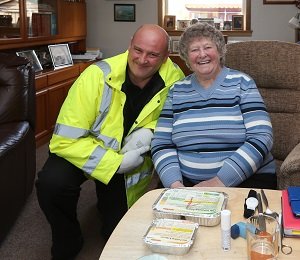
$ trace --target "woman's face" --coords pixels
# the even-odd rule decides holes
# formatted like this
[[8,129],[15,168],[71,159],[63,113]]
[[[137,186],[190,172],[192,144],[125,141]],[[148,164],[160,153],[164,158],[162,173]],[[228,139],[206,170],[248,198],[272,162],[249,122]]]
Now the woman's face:
[[188,52],[188,62],[191,68],[195,73],[198,79],[208,80],[212,80],[216,78],[217,74],[221,71],[220,59],[220,55],[217,49],[217,45],[208,38],[202,38],[197,38],[193,39],[189,45]]

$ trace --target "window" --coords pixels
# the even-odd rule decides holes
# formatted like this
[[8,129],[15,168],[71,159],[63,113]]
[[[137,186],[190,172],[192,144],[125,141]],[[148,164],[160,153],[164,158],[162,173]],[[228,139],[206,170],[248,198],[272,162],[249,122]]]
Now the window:
[[[250,27],[251,19],[251,0],[158,0],[158,4],[159,24],[163,26],[163,19],[165,15],[175,15],[177,20],[187,20],[198,19],[208,21],[212,21],[216,24],[219,24],[221,30],[227,32],[225,33],[229,35],[242,36],[251,36],[251,31]],[[238,16],[236,15],[243,17],[243,21],[244,27],[240,30],[236,31],[226,26],[232,22],[232,16]],[[176,32],[174,31],[171,35],[176,35]],[[223,26],[225,21],[225,27]]]
[[178,20],[188,20],[200,18],[212,18],[218,22],[224,23],[224,21],[230,21],[233,14],[234,15],[243,15],[243,0],[229,0],[225,1],[211,0],[210,1],[204,0],[188,0],[190,1],[182,0],[166,0],[166,14],[170,15],[172,14],[176,14]]

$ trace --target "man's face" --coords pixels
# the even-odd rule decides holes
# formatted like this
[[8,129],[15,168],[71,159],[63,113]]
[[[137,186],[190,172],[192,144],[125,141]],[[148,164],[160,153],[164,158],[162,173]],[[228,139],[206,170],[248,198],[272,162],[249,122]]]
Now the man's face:
[[144,81],[149,79],[158,71],[160,67],[166,60],[168,56],[168,52],[166,46],[166,38],[162,35],[156,32],[148,31],[141,31],[136,34],[132,40],[128,49],[129,53],[128,59],[129,71],[130,76],[133,81]]

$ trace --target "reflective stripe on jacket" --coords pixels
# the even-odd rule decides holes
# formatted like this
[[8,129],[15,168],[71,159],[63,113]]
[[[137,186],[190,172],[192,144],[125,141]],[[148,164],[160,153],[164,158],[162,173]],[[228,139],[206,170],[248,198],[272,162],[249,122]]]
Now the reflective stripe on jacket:
[[[75,82],[69,92],[59,114],[50,144],[50,151],[64,158],[82,170],[89,176],[107,184],[115,173],[122,162],[123,155],[118,153],[121,148],[121,143],[123,136],[123,108],[126,100],[126,96],[121,90],[122,85],[125,80],[128,52],[124,53],[89,66],[80,76]],[[161,67],[159,71],[160,75],[165,83],[165,87],[154,96],[143,108],[128,134],[130,134],[134,129],[142,127],[154,129],[170,86],[176,81],[184,77],[182,71],[168,59]],[[144,160],[144,164],[131,173],[125,175],[125,182],[127,193],[127,199],[129,207],[144,193],[151,179],[152,162],[149,156]]]

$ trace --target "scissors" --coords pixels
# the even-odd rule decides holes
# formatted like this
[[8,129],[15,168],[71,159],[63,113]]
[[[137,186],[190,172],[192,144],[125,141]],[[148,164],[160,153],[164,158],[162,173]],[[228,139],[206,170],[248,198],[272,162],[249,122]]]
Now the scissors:
[[291,246],[284,244],[283,243],[284,232],[283,223],[283,216],[281,212],[280,220],[281,224],[280,222],[280,243],[281,251],[284,255],[288,255],[292,253],[292,251],[293,251]]

